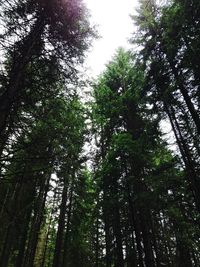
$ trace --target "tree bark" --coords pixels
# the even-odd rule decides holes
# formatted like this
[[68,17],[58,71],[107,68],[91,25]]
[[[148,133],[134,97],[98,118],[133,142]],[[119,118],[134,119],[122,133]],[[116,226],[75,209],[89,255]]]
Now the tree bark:
[[192,159],[186,143],[183,137],[173,109],[173,107],[168,108],[166,104],[165,107],[165,109],[168,116],[170,120],[171,125],[174,133],[184,162],[188,176],[190,184],[191,184],[192,190],[197,208],[200,213],[200,184],[199,179],[196,173],[196,171],[194,165],[193,159]]
[[60,209],[60,213],[58,223],[58,227],[56,239],[54,254],[53,263],[52,267],[56,267],[61,266],[62,262],[62,261],[63,241],[65,225],[66,206],[68,195],[68,183],[67,179],[65,179],[64,184],[62,195],[62,197]]
[[37,198],[35,209],[35,213],[30,231],[30,235],[28,245],[26,251],[24,262],[22,266],[25,267],[32,267],[34,263],[35,254],[37,246],[38,238],[43,218],[46,199],[49,188],[50,175],[48,172],[45,176],[40,179],[43,180],[41,186],[40,184],[40,189],[39,194]]

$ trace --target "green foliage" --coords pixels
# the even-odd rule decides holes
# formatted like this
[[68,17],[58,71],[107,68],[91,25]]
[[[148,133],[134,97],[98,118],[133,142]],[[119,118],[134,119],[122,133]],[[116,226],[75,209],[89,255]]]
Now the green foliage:
[[[2,49],[2,72],[0,79],[0,267],[43,267],[109,267],[113,266],[122,267],[140,266],[157,267],[163,266],[174,267],[195,267],[200,265],[199,220],[200,203],[199,162],[200,149],[199,144],[200,123],[199,116],[199,88],[200,82],[199,67],[199,31],[200,5],[197,0],[189,1],[172,0],[164,4],[153,1],[141,0],[138,15],[133,17],[138,30],[132,41],[140,46],[135,54],[120,47],[113,58],[107,65],[105,70],[93,84],[92,93],[93,98],[88,106],[82,103],[77,91],[82,88],[78,73],[78,63],[82,62],[86,50],[94,33],[89,24],[87,10],[81,0],[71,1],[17,1],[9,0],[0,2],[2,32],[0,38]],[[171,151],[160,126],[163,120],[172,127],[178,151]],[[90,140],[94,150],[89,152]]]

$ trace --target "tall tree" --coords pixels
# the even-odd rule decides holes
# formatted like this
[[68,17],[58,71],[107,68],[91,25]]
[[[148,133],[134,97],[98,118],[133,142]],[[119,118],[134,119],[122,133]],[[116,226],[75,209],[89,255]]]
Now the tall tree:
[[[199,191],[199,126],[198,91],[197,87],[198,79],[195,78],[191,64],[187,60],[189,49],[185,42],[185,28],[189,30],[191,21],[186,15],[186,5],[177,1],[173,1],[164,6],[158,6],[154,1],[141,1],[141,5],[138,16],[134,17],[139,28],[140,37],[134,39],[134,41],[139,43],[143,49],[140,52],[139,60],[143,63],[147,73],[146,84],[146,92],[149,96],[150,103],[154,105],[156,112],[162,115],[167,115],[172,127],[177,143],[179,147],[191,187],[195,200],[197,208],[200,212]],[[195,13],[199,7],[196,2],[190,4],[190,11]],[[188,37],[196,40],[194,30],[188,36],[194,33],[193,37]]]
[[[5,59],[2,63],[4,72],[2,79],[0,101],[0,132],[3,143],[6,135],[5,131],[8,130],[10,121],[12,121],[10,117],[13,111],[15,112],[20,108],[24,100],[21,95],[30,90],[29,84],[27,87],[26,73],[29,68],[35,68],[38,73],[37,61],[42,59],[50,75],[56,73],[58,78],[61,74],[68,80],[72,81],[76,71],[76,63],[81,62],[83,57],[84,52],[88,46],[88,40],[91,36],[92,32],[87,19],[87,13],[86,9],[81,1],[58,1],[54,0],[50,1],[14,1],[10,0],[5,3],[1,3],[1,21],[4,26],[1,38]],[[37,89],[41,93],[43,89],[36,83]],[[49,82],[52,76],[48,77]],[[9,67],[6,66],[9,61]],[[55,63],[52,65],[52,60]]]
[[[120,49],[112,62],[108,64],[107,68],[94,87],[94,93],[95,99],[93,120],[98,138],[99,158],[99,164],[101,179],[103,221],[105,228],[105,247],[106,251],[105,266],[127,266],[160,266],[164,265],[175,266],[177,257],[181,264],[186,264],[181,253],[188,253],[188,264],[192,262],[191,250],[188,243],[189,233],[185,227],[180,225],[188,206],[183,205],[176,195],[180,191],[176,188],[181,185],[187,202],[194,199],[186,193],[189,188],[183,173],[178,166],[178,159],[174,158],[167,149],[161,138],[159,127],[160,116],[154,112],[153,106],[149,106],[148,97],[144,96],[145,77],[142,67],[132,58],[131,54]],[[172,219],[174,215],[170,212],[170,206],[165,207],[168,202],[174,203],[174,210],[183,215],[177,215],[177,220]],[[181,237],[182,248],[180,246],[178,229],[187,236],[186,241]],[[170,236],[176,240],[174,244],[168,242],[168,234],[164,231],[167,226]],[[181,205],[185,206],[184,211],[179,209]],[[178,184],[171,181],[176,178]],[[167,252],[177,250],[177,255],[173,252]],[[187,219],[184,219],[185,223],[189,223]],[[190,223],[189,229],[194,226]],[[166,223],[162,224],[163,219]]]

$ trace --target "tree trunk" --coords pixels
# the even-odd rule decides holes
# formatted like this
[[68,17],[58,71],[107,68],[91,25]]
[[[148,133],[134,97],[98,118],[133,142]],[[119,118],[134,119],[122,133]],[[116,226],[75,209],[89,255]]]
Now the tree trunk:
[[127,189],[128,193],[128,199],[130,214],[131,215],[132,227],[133,231],[135,231],[136,243],[138,255],[138,259],[139,267],[144,267],[143,258],[143,249],[141,245],[142,238],[141,236],[140,225],[138,221],[137,214],[137,212],[133,205],[133,203],[132,198],[130,194],[130,189],[128,185]]
[[175,135],[177,142],[178,145],[185,165],[189,180],[190,184],[191,184],[192,190],[197,208],[200,213],[200,183],[195,170],[193,159],[192,159],[189,151],[185,141],[183,137],[177,121],[173,107],[168,108],[166,104],[165,106],[165,109],[168,116],[170,120],[171,125]]
[[68,258],[67,260],[68,248],[68,237],[70,228],[70,224],[72,212],[73,193],[73,183],[71,186],[69,198],[69,202],[67,214],[67,220],[65,236],[64,243],[63,254],[63,258],[62,267],[67,267],[67,262]]
[[38,195],[35,208],[35,213],[30,231],[30,235],[28,245],[26,251],[25,259],[23,265],[23,267],[32,267],[34,263],[35,254],[37,246],[38,238],[43,218],[46,199],[49,188],[50,175],[49,173],[45,175],[43,176],[45,177],[41,177],[42,183],[40,187],[39,195]]
[[111,207],[113,210],[113,220],[112,225],[113,223],[113,229],[114,235],[116,239],[116,266],[119,267],[123,267],[124,265],[123,255],[122,244],[122,235],[121,231],[120,212],[119,208],[118,189],[118,185],[116,179],[116,177],[114,177],[112,185],[112,194],[113,202],[113,207]]
[[144,210],[140,210],[140,221],[142,233],[144,247],[145,257],[145,263],[146,267],[155,267],[154,256],[153,250],[152,247],[152,237],[150,233],[149,220],[151,220],[148,215],[146,211],[143,209]]
[[103,198],[103,215],[105,227],[105,236],[106,250],[106,254],[105,258],[106,262],[106,267],[111,267],[112,265],[112,257],[111,250],[112,244],[111,239],[112,241],[111,232],[111,221],[109,209],[108,205],[109,201],[109,199],[106,187],[106,181],[104,185]]
[[65,225],[66,206],[68,195],[68,182],[65,178],[64,185],[62,195],[59,218],[58,223],[58,227],[56,239],[54,254],[53,263],[52,267],[56,267],[61,266],[62,260],[63,242],[64,233]]

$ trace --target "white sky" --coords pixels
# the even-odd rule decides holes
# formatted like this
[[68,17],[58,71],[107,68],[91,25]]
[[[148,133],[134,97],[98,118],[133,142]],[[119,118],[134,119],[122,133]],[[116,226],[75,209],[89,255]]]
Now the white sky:
[[93,42],[93,47],[90,52],[86,61],[87,65],[89,69],[89,73],[93,76],[100,74],[104,68],[105,64],[110,61],[117,48],[121,46],[128,48],[128,39],[134,31],[134,26],[132,21],[129,15],[134,13],[135,9],[137,5],[137,0],[84,0],[87,6],[90,11],[92,16],[91,20],[93,24],[98,25],[97,29],[101,38]]

